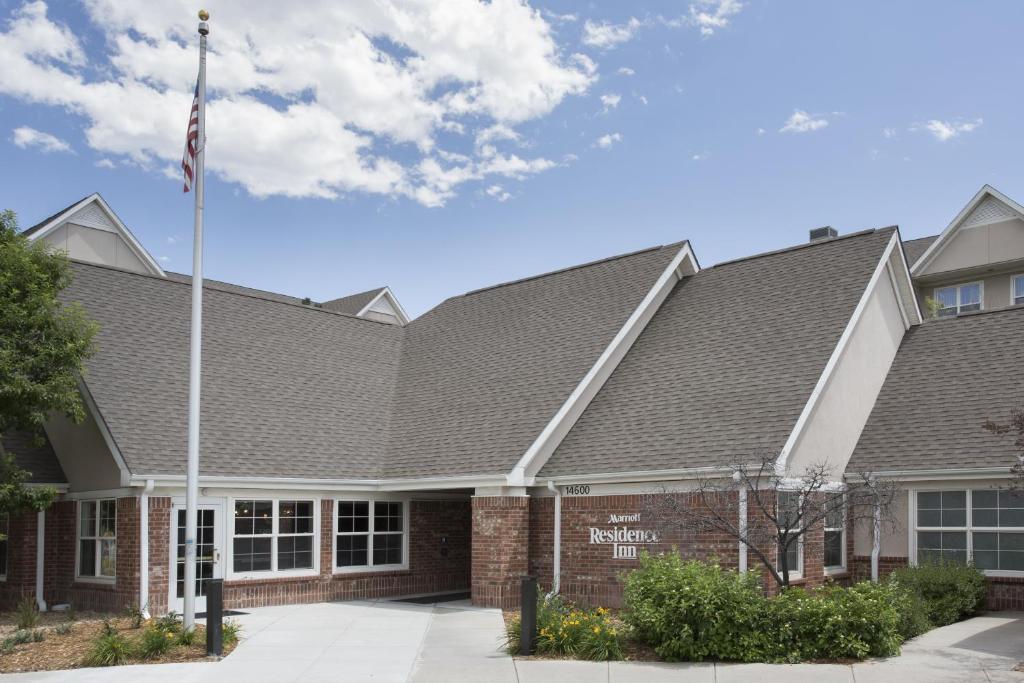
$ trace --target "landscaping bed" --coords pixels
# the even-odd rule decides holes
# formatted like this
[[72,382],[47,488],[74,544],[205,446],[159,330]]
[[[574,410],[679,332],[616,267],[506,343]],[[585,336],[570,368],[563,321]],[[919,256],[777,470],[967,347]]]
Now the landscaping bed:
[[[207,660],[205,627],[198,625],[192,634],[183,634],[177,617],[167,617],[143,622],[138,616],[88,613],[68,616],[63,612],[37,614],[38,621],[31,627],[17,629],[18,613],[0,614],[0,673],[61,670],[92,666],[181,662]],[[229,654],[237,643],[237,626],[226,622],[223,654]]]
[[[624,609],[616,614],[602,608],[588,609],[576,607],[557,597],[538,600],[536,656],[599,660],[719,661],[781,663],[848,663],[868,658],[898,655],[903,642],[931,629],[973,616],[984,604],[985,586],[983,573],[969,566],[947,564],[900,569],[882,583],[862,582],[847,588],[834,585],[808,590],[797,587],[786,588],[776,597],[765,597],[756,573],[739,573],[711,563],[681,560],[677,554],[641,558],[641,568],[624,577]],[[520,640],[519,614],[506,614],[506,644],[510,654],[518,655]]]

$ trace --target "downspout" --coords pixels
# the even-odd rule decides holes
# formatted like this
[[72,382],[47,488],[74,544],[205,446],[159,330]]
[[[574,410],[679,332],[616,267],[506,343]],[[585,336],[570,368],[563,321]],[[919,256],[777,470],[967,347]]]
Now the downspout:
[[550,479],[547,484],[549,490],[553,492],[555,498],[554,507],[553,546],[553,579],[552,590],[547,594],[546,599],[558,594],[560,589],[560,558],[561,536],[561,493],[559,489]]
[[877,583],[879,580],[879,563],[881,536],[881,509],[879,503],[876,501],[873,512],[873,532],[871,558],[871,580]]
[[148,605],[149,597],[149,495],[154,487],[154,479],[147,479],[143,490],[140,496],[140,578],[138,606],[145,619],[150,619]]
[[37,514],[36,582],[35,592],[38,609],[41,613],[47,611],[47,606],[44,597],[45,533],[45,510],[39,510]]
[[[738,524],[741,539],[746,539],[748,523],[747,496],[747,491],[745,487],[738,490],[738,496],[739,508],[738,513],[739,517]],[[747,546],[744,540],[740,540],[738,551],[738,571],[742,573],[747,571],[748,567]]]

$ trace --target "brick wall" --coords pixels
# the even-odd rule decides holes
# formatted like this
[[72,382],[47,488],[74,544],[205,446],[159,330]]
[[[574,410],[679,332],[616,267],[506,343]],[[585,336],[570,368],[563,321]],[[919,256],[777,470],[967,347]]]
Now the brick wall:
[[151,614],[166,614],[169,587],[170,537],[170,523],[171,501],[170,497],[149,497],[149,545],[148,562],[149,566],[148,609]]
[[[412,501],[410,505],[409,570],[402,571],[333,575],[333,500],[326,499],[321,502],[320,574],[315,577],[225,581],[225,606],[229,608],[250,608],[260,606],[460,591],[468,589],[470,584],[470,503],[466,500]],[[160,590],[167,594],[166,578]],[[164,527],[169,529],[170,519],[165,517]],[[162,561],[165,567],[169,560],[165,555]],[[151,612],[157,607],[154,600]]]
[[472,548],[471,571],[472,600],[475,605],[508,608],[518,607],[520,590],[520,578],[528,572],[529,539],[530,533],[530,498],[525,496],[472,497]]
[[37,532],[37,513],[32,512],[24,514],[12,516],[9,521],[7,547],[7,572],[6,581],[0,584],[0,604],[5,610],[13,607],[25,596],[35,596]]
[[45,548],[44,597],[48,605],[66,603],[69,599],[68,591],[74,581],[76,549],[76,502],[64,500],[55,502],[47,511],[45,518]]
[[549,591],[553,586],[553,553],[554,531],[554,497],[538,497],[530,499],[529,510],[529,551],[528,562],[529,574],[537,578],[539,590]]

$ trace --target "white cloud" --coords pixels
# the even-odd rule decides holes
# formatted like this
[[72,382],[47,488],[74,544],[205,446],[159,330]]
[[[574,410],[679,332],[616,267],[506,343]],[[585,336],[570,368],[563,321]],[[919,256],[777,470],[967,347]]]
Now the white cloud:
[[584,23],[582,41],[586,45],[602,49],[607,49],[615,47],[632,39],[642,24],[638,19],[632,17],[623,24],[614,24],[606,21],[598,22],[588,20]]
[[25,126],[13,129],[12,143],[21,148],[36,147],[45,153],[56,152],[72,152],[70,145],[65,141],[51,134]]
[[107,158],[101,158],[95,162],[94,161],[94,166],[99,167],[97,168],[111,169],[115,168],[115,163],[111,160]]
[[707,159],[711,155],[707,151],[702,153],[696,153],[691,156],[691,160],[696,161],[702,161]]
[[513,196],[504,189],[501,185],[491,185],[485,190],[486,194],[500,202],[505,202]]
[[759,136],[766,134],[766,129],[762,128],[764,127],[760,127],[756,129],[756,134]]
[[572,23],[578,21],[578,15],[573,13],[559,14],[553,11],[546,9],[541,10],[543,17],[557,23]]
[[609,93],[600,96],[600,100],[604,108],[604,112],[606,112],[617,107],[621,100],[621,96],[619,94]]
[[791,116],[780,130],[780,132],[787,133],[802,133],[814,131],[827,127],[829,124],[828,120],[823,117],[816,117],[802,110],[795,110]]
[[648,105],[648,99],[643,95],[636,95],[637,99],[644,105]]
[[932,134],[934,138],[942,142],[957,137],[962,134],[972,132],[983,124],[983,119],[979,118],[972,121],[963,121],[959,119],[948,121],[934,119],[912,126],[911,130],[924,130]]
[[157,260],[164,263],[167,263],[171,261],[170,257],[165,255],[157,256]]
[[884,127],[882,133],[884,138],[889,139],[896,137],[898,131],[894,128],[888,127]]
[[[310,0],[286,11],[271,1],[224,4],[211,22],[207,170],[257,196],[334,197],[357,191],[409,197],[432,206],[453,195],[422,162],[442,159],[437,133],[468,135],[471,141],[480,131],[498,124],[507,128],[546,116],[565,98],[585,93],[596,79],[596,65],[588,56],[564,53],[540,12],[516,0],[447,0],[443,3]],[[0,31],[0,92],[27,102],[62,108],[84,119],[86,143],[95,151],[154,170],[174,169],[179,159],[196,70],[194,7],[190,1],[91,0],[84,5],[95,30],[104,32],[103,40],[92,41],[88,56],[74,32],[48,17],[45,2],[26,2]],[[509,168],[476,158],[470,176]],[[519,159],[518,174],[536,172],[551,162]]]
[[619,133],[612,133],[610,134],[606,134],[598,138],[594,145],[597,147],[603,149],[609,149],[614,144],[622,141],[622,135]]
[[166,243],[169,245],[173,245],[177,243],[178,242],[178,238],[174,236],[168,236],[166,239]]
[[689,18],[691,23],[699,28],[702,36],[710,36],[717,30],[728,26],[731,18],[742,10],[743,4],[737,0],[699,0],[689,6]]
[[632,68],[626,67],[620,67],[617,71],[618,75],[629,76],[633,76],[636,72]]

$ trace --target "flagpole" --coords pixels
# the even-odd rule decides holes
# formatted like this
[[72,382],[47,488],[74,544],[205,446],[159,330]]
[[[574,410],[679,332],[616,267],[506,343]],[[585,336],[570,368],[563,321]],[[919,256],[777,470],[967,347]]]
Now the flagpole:
[[193,257],[189,382],[188,451],[186,478],[186,504],[183,625],[184,630],[193,630],[195,622],[196,546],[200,432],[200,414],[202,306],[203,277],[202,270],[203,244],[202,240],[204,193],[206,56],[208,28],[208,13],[203,9],[199,14],[198,32],[200,36],[200,64],[197,89],[198,95],[198,122],[195,165],[195,211]]

